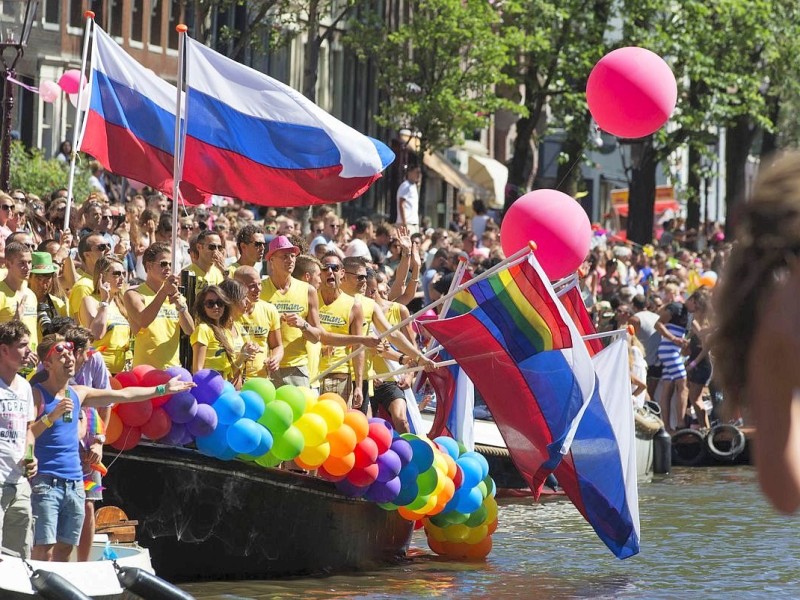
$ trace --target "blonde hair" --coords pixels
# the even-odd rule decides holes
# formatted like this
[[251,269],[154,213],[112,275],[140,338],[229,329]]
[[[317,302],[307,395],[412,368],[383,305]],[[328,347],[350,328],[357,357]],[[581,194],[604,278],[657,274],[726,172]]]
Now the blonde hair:
[[[108,255],[101,258],[96,262],[93,277],[93,290],[95,294],[99,294],[101,277],[114,265],[119,265],[126,274],[127,269],[124,263],[119,259],[112,255]],[[111,299],[127,321],[128,316],[122,299],[125,291],[124,282],[120,289],[113,295]]]

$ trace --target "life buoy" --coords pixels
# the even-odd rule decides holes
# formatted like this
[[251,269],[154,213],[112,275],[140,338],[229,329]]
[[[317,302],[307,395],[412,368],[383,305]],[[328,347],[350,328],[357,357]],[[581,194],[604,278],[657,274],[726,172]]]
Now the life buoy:
[[708,434],[706,438],[706,446],[711,455],[717,460],[721,462],[731,462],[737,458],[745,448],[746,444],[746,438],[743,432],[737,427],[731,424],[721,424],[713,427]]
[[699,431],[691,429],[685,429],[675,432],[672,436],[672,463],[679,466],[695,466],[701,463],[706,457],[706,446],[703,433]]

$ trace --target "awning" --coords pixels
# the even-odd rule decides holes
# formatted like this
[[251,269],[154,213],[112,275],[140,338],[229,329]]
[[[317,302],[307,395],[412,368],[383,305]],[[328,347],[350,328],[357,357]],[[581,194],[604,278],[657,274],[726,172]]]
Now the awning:
[[481,186],[462,173],[442,155],[438,153],[425,153],[423,160],[424,165],[433,171],[451,186],[460,191],[471,192],[478,197],[487,197],[490,193]]
[[472,180],[479,184],[491,192],[487,202],[491,208],[503,208],[505,200],[505,190],[508,179],[508,168],[502,163],[489,157],[474,154],[470,154],[468,162],[468,174]]
[[[658,216],[669,210],[680,212],[680,204],[676,199],[672,198],[670,199],[659,199],[655,201],[654,208],[654,215]],[[611,207],[619,216],[627,217],[629,211],[629,207],[627,203],[623,204],[616,204]]]

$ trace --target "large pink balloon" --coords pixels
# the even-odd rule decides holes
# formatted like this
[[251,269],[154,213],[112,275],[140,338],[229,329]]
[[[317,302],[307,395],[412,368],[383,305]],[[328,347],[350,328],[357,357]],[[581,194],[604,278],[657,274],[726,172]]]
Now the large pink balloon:
[[595,65],[588,79],[586,94],[590,112],[601,129],[616,136],[624,138],[640,138],[655,132],[666,123],[675,109],[677,98],[677,85],[674,75],[664,60],[647,49],[635,47],[625,47],[610,52]]
[[52,103],[57,99],[61,93],[60,87],[54,81],[46,80],[40,82],[39,91],[40,96],[45,103]]
[[82,74],[80,70],[74,69],[66,70],[61,76],[58,81],[58,85],[68,94],[77,94],[81,86],[86,84],[86,78]]
[[507,257],[528,245],[529,240],[537,244],[535,255],[550,280],[556,280],[568,276],[577,270],[588,253],[592,236],[591,226],[588,216],[579,203],[569,196],[556,190],[548,189],[540,189],[528,193],[516,200],[504,216],[501,227],[501,245]]

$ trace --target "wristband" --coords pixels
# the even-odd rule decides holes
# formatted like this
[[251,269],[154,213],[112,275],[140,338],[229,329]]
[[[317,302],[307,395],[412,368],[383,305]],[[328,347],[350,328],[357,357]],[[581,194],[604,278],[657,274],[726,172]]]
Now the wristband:
[[42,423],[47,427],[45,428],[50,428],[54,425],[50,419],[48,414],[44,414],[40,419]]
[[165,395],[166,391],[166,386],[165,384],[161,384],[157,386],[156,386],[155,390],[156,396],[161,396]]
[[99,308],[105,308],[109,306],[109,303],[105,301],[100,301],[99,304]]

